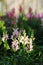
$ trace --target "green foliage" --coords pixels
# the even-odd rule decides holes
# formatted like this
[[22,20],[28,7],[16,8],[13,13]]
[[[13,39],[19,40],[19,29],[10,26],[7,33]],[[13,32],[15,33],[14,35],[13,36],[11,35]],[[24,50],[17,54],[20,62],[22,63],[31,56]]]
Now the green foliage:
[[30,37],[33,29],[34,32],[35,40],[36,45],[43,45],[43,29],[41,25],[41,18],[37,18],[33,17],[28,19],[25,18],[25,16],[21,16],[18,20],[18,23],[17,24],[20,29],[25,29],[26,30],[26,34]]
[[2,44],[2,40],[0,36],[0,46]]
[[6,39],[4,42],[4,48],[7,50],[11,48],[9,46]]
[[2,34],[5,33],[6,33],[6,27],[4,21],[1,20],[0,23],[0,36],[4,35]]
[[[40,18],[37,18],[36,19],[34,17],[27,19],[25,15],[23,15],[18,18],[18,22],[16,23],[16,25],[13,25],[11,23],[12,20],[16,22],[16,20],[12,19],[6,17],[4,20],[4,21],[1,20],[0,22],[0,65],[43,65],[43,46],[39,46],[39,45],[43,45],[43,28],[41,27],[41,19]],[[17,41],[19,42],[18,46],[19,45],[19,49],[17,51],[14,52],[13,49],[11,48],[11,44],[12,44],[10,41],[12,40],[9,41],[10,43],[8,43],[7,39],[10,39],[6,37],[6,31],[8,33],[8,35],[10,35],[11,37],[14,28],[15,29],[15,28],[19,28],[19,32],[20,30],[23,30],[22,33],[21,33],[20,38],[21,38],[21,36],[24,37],[25,40],[25,36],[28,36],[29,40],[31,38],[32,39],[32,43],[33,43],[33,50],[31,52],[28,48],[28,51],[26,50],[26,45],[24,45],[22,43],[20,43],[20,41],[18,40],[19,37],[16,37],[16,35],[14,36],[15,37],[15,39],[12,39],[15,40],[17,44]],[[2,42],[2,37],[4,32],[5,37],[4,41]],[[35,40],[34,40],[34,37],[35,37]],[[4,21],[6,21],[4,22]],[[23,35],[25,35],[23,36]],[[25,31],[24,31],[25,30]],[[24,32],[23,31],[24,31]],[[7,38],[7,39],[6,38]],[[15,39],[16,39],[16,40]],[[34,41],[33,40],[34,40]]]
[[5,55],[7,56],[2,56],[1,54],[1,57],[0,62],[1,60],[0,65],[5,65],[3,64],[8,65],[19,65],[17,64],[22,65],[43,65],[43,49],[40,48],[42,47],[37,46],[39,47],[35,46],[34,50],[30,52],[31,51],[26,52],[22,50],[20,55],[16,53],[20,52],[21,51],[17,51],[17,52],[13,54],[11,53],[13,55],[9,56]]

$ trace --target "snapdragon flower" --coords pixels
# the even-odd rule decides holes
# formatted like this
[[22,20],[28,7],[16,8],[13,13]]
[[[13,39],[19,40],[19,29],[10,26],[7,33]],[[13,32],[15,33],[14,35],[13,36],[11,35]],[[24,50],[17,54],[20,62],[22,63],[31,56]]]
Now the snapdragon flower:
[[38,17],[43,18],[43,14],[42,13],[38,15],[40,16]]
[[19,33],[18,31],[18,27],[16,30],[15,28],[13,34],[15,37],[15,34],[17,38]]
[[19,35],[20,33],[21,35],[21,31],[18,31],[18,27],[17,29],[12,29],[14,30],[13,35],[14,36],[18,37]]
[[16,51],[19,49],[18,42],[18,40],[16,40],[12,42],[12,49]]
[[26,18],[30,18],[31,16],[28,12],[26,15]]
[[25,36],[21,36],[20,40],[20,44],[21,43],[26,45],[27,44],[29,44],[29,40],[28,36],[24,37]]
[[34,16],[35,18],[39,18],[39,14],[35,14]]
[[4,35],[3,33],[2,41],[4,42],[6,38],[7,41],[8,37],[8,34]]
[[12,19],[15,17],[15,8],[13,8],[12,11],[7,13],[8,17]]
[[32,51],[33,50],[32,39],[30,37],[30,51]]

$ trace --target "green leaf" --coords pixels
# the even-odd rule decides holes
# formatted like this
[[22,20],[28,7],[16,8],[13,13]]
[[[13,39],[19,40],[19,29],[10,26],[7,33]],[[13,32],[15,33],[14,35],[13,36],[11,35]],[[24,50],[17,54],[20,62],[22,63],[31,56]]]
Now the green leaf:
[[2,44],[2,40],[0,36],[0,46]]
[[11,48],[9,46],[6,39],[4,42],[4,46],[6,49],[7,50]]

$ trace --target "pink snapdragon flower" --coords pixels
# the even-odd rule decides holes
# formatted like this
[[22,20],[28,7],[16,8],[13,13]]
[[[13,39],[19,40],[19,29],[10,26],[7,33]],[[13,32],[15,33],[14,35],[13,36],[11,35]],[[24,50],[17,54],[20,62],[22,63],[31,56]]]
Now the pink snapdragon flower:
[[28,12],[26,15],[26,18],[30,18],[31,16]]
[[35,14],[34,17],[37,18],[43,18],[43,14]]
[[39,18],[39,14],[35,14],[34,16],[35,18]]
[[7,13],[8,17],[12,19],[15,17],[15,8],[13,8],[12,11]]
[[10,19],[11,16],[11,12],[8,12],[7,15]]
[[19,50],[18,41],[16,40],[12,42],[12,48],[14,51],[14,48],[17,52],[18,48]]
[[19,17],[18,15],[15,16],[17,20]]

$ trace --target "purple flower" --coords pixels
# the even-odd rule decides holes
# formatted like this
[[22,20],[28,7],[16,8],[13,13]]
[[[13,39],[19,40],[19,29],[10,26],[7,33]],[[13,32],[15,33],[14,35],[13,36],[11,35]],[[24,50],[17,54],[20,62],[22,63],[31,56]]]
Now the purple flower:
[[13,35],[17,37],[18,37],[19,33],[18,28],[16,29],[14,29]]

